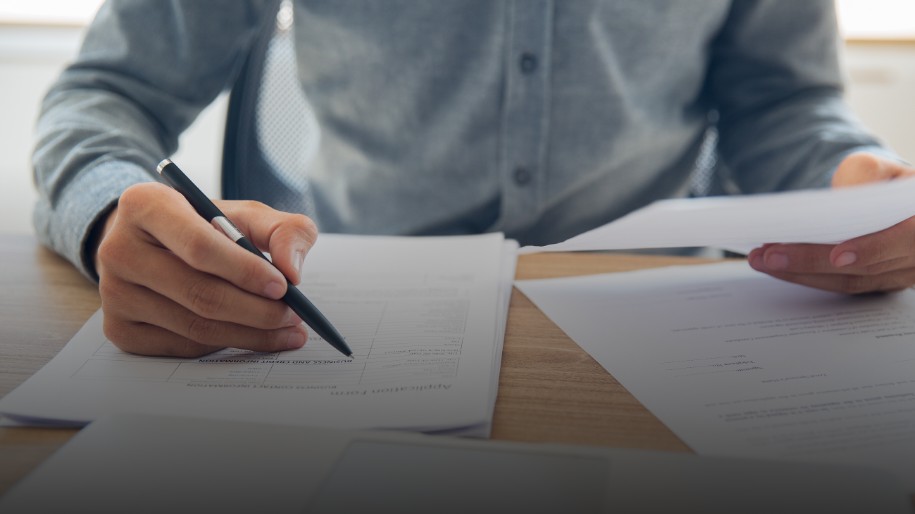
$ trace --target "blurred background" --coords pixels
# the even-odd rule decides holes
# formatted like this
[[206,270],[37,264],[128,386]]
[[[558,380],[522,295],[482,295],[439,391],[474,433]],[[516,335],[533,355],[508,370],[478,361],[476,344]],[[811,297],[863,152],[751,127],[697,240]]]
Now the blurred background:
[[[34,124],[42,97],[59,72],[75,55],[83,32],[102,0],[0,0],[0,172],[0,233],[31,233],[31,210],[37,195],[31,180],[30,159]],[[911,162],[915,162],[915,14],[915,0],[836,0],[844,47],[844,61],[848,84],[847,98],[857,113],[892,149]],[[175,158],[207,194],[217,197],[219,189],[218,177],[226,102],[225,94],[204,112],[182,139],[181,148]]]

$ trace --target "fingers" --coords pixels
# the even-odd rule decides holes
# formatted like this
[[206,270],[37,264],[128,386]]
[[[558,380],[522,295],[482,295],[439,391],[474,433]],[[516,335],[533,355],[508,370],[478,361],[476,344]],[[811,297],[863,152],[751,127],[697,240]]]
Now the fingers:
[[159,274],[118,263],[112,271],[116,272],[122,281],[142,286],[172,300],[194,314],[207,319],[232,322],[256,328],[267,329],[294,326],[302,321],[286,304],[247,292],[216,276],[199,272],[182,262],[178,257],[164,249],[154,247],[146,250],[145,268],[169,270],[169,273]]
[[758,270],[770,272],[871,275],[907,269],[915,266],[915,218],[910,218],[902,222],[882,231],[852,239],[837,245],[797,244],[769,244],[754,250],[748,256],[751,266]]
[[[240,247],[201,218],[178,192],[161,184],[144,184],[144,188],[133,187],[126,190],[119,201],[118,214],[125,222],[148,234],[148,242],[167,248],[194,269],[222,277],[238,287],[256,294],[275,299],[281,298],[286,291],[286,281],[284,276],[266,261]],[[135,246],[127,249],[130,253],[136,251]],[[103,241],[100,253],[106,248]]]
[[256,246],[271,253],[273,262],[292,283],[297,284],[301,281],[301,270],[305,256],[314,244],[318,233],[317,228],[311,219],[301,214],[286,213],[274,210],[262,203],[250,202],[217,202],[225,214],[236,223],[240,230],[248,236]]
[[262,330],[233,323],[203,318],[153,292],[135,285],[123,284],[121,293],[129,296],[131,301],[113,304],[102,301],[105,309],[104,328],[106,336],[117,346],[125,351],[138,354],[183,357],[197,357],[228,347],[264,352],[281,351],[300,348],[306,343],[307,333],[302,325],[270,330]]
[[[275,300],[284,294],[287,286],[284,275],[265,260],[244,250],[201,218],[177,192],[161,184],[149,183],[129,188],[122,196],[118,206],[106,221],[96,256],[106,333],[111,341],[124,350],[142,354],[193,357],[227,347],[258,351],[276,351],[302,347],[308,334],[298,317],[284,304]],[[222,206],[227,215],[259,246],[272,252],[281,268],[295,280],[299,278],[298,263],[314,242],[317,232],[312,222],[303,216],[281,213],[256,202],[223,202]]]
[[176,335],[160,327],[143,323],[128,322],[105,316],[103,329],[107,338],[123,351],[140,355],[188,358],[196,358],[219,350],[219,348],[200,344]]
[[900,290],[915,284],[915,218],[911,218],[885,230],[850,240],[837,245],[793,244],[769,244],[753,250],[748,256],[749,264],[755,269],[786,281],[832,291],[854,294],[868,292]]
[[903,221],[884,230],[849,240],[837,245],[830,250],[828,260],[834,267],[842,269],[842,273],[852,273],[865,275],[881,273],[908,268],[915,266],[915,217]]
[[814,274],[779,272],[759,270],[781,280],[829,291],[847,294],[857,294],[899,291],[911,286],[915,281],[915,269],[908,269],[902,271],[870,275],[827,274]]
[[[870,292],[898,290],[915,285],[915,218],[910,218],[890,228],[835,245],[795,244],[768,244],[754,250],[747,256],[751,267],[780,279],[821,289],[852,294]],[[838,167],[833,177],[833,187],[850,186],[915,175],[915,169],[892,160],[863,152],[848,155]]]

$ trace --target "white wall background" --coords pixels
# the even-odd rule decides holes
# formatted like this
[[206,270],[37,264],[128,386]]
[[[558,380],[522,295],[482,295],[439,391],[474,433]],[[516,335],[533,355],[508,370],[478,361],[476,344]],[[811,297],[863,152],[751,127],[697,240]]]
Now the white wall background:
[[[31,210],[37,196],[32,182],[29,162],[32,145],[32,131],[42,96],[66,62],[76,54],[82,30],[74,26],[43,27],[31,25],[0,25],[0,233],[31,233]],[[915,163],[915,43],[901,44],[875,44],[853,45],[846,50],[846,64],[850,79],[848,99],[862,119],[904,158]],[[218,175],[226,98],[222,97],[208,109],[182,139],[181,148],[175,158],[207,194],[217,196],[219,189]]]
[[915,40],[900,44],[878,43],[849,44],[845,47],[844,62],[847,78],[847,89],[846,98],[860,118],[879,136],[902,157],[915,165]]

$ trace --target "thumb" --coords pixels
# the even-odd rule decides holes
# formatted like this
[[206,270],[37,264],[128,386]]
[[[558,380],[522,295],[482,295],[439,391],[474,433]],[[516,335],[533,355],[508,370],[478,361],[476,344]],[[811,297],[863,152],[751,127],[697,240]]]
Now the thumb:
[[307,216],[279,211],[259,202],[249,201],[226,201],[218,203],[219,207],[258,248],[271,254],[272,262],[294,285],[301,281],[301,269],[305,257],[317,239],[318,231],[313,221]]
[[858,185],[873,182],[888,180],[915,175],[915,169],[893,160],[864,152],[852,153],[842,161],[836,170],[832,180],[832,187],[842,187]]
[[317,239],[317,229],[309,218],[299,215],[288,215],[297,218],[304,218],[307,222],[297,219],[289,219],[277,226],[271,235],[269,242],[269,247],[274,263],[287,278],[294,284],[300,284],[302,277],[302,269],[305,257]]

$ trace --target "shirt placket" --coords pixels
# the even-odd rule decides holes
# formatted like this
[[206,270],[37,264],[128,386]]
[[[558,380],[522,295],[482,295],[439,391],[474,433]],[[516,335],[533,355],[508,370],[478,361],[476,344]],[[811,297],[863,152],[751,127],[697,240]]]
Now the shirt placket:
[[543,206],[546,171],[545,167],[548,120],[549,80],[553,9],[552,0],[515,0],[510,2],[507,20],[508,38],[506,48],[506,83],[502,133],[502,156],[501,169],[502,203],[500,223],[502,229],[508,232],[524,230],[536,222]]

